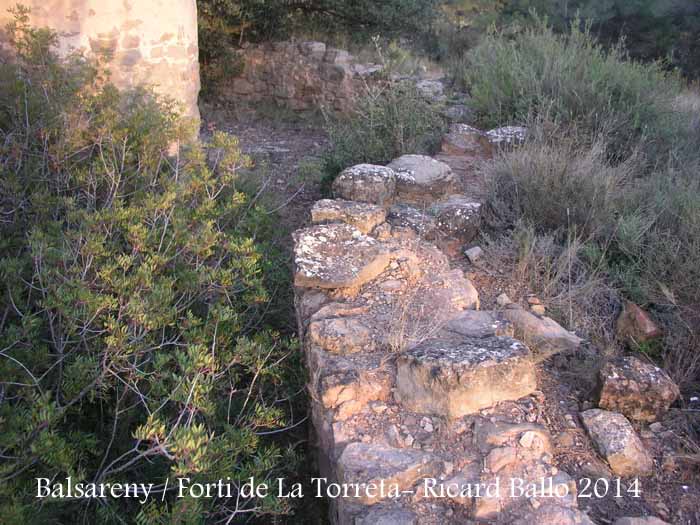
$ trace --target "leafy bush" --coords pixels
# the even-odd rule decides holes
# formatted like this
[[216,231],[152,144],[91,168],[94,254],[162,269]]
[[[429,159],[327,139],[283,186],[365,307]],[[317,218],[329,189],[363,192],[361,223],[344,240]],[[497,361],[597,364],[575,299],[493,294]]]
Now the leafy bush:
[[604,132],[611,140],[608,152],[619,158],[624,158],[643,140],[647,156],[653,162],[665,162],[671,151],[684,148],[697,151],[698,135],[687,132],[687,115],[674,110],[674,102],[684,87],[678,76],[666,73],[659,63],[643,64],[629,60],[625,51],[619,45],[607,51],[595,41],[587,27],[581,30],[577,21],[572,23],[570,32],[558,35],[540,19],[536,24],[515,35],[512,39],[501,33],[490,35],[468,54],[467,80],[474,107],[482,123],[489,127],[509,122],[522,122],[534,115],[544,116],[563,125],[572,124],[592,138]]
[[[50,51],[57,38],[51,31],[29,28],[23,11],[9,29],[17,54],[16,63],[0,65],[0,204],[3,216],[0,225],[0,450],[0,523],[73,523],[91,515],[90,522],[131,523],[193,523],[259,513],[286,511],[281,500],[236,501],[238,486],[251,475],[261,480],[294,467],[294,452],[265,439],[264,434],[284,426],[288,417],[277,399],[292,399],[302,375],[292,365],[295,345],[272,328],[267,314],[274,300],[267,292],[273,284],[264,244],[273,229],[270,216],[237,187],[240,170],[249,163],[232,137],[216,135],[212,145],[220,155],[216,174],[207,166],[205,149],[198,143],[185,144],[192,130],[172,109],[172,104],[145,90],[122,94],[102,80],[98,72],[76,56],[62,63]],[[134,499],[36,499],[36,477],[61,482],[69,475],[76,482],[154,482],[158,491],[142,506]],[[202,482],[231,479],[233,498],[176,498],[172,489],[161,499],[165,479],[183,476]],[[166,154],[179,141],[178,156]]]
[[425,99],[410,81],[368,86],[358,99],[350,115],[329,118],[327,129],[331,145],[324,158],[325,171],[330,179],[334,178],[340,171],[354,164],[365,163],[385,164],[397,157],[409,153],[430,153],[436,148],[442,136],[445,125],[438,108]]

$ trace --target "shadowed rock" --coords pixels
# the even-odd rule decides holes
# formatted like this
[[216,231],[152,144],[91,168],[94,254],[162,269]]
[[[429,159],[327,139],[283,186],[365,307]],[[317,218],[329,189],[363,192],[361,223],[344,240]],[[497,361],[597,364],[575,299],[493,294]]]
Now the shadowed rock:
[[481,222],[481,204],[470,199],[459,195],[453,195],[444,202],[438,203],[431,208],[431,212],[435,217],[438,228],[447,236],[458,239],[463,243],[467,243],[471,241],[478,235]]
[[656,517],[650,516],[644,517],[628,517],[618,518],[612,525],[669,525],[668,523]]
[[474,158],[482,159],[489,158],[492,154],[493,147],[488,138],[485,132],[465,124],[457,123],[451,125],[448,132],[443,138],[441,146],[441,153],[445,155],[454,156],[468,156]]
[[[441,463],[431,455],[411,449],[401,449],[380,445],[360,443],[351,443],[345,448],[338,461],[338,479],[339,483],[368,485],[373,484],[379,485],[383,483],[385,490],[384,498],[388,497],[392,486],[401,491],[409,489],[420,479],[437,475]],[[373,505],[382,500],[382,495],[364,493],[358,498],[352,498],[359,503]]]
[[616,359],[604,365],[599,372],[599,407],[608,410],[621,413],[633,420],[649,422],[655,421],[666,412],[680,394],[678,387],[664,371],[653,365],[631,356]]
[[390,208],[387,218],[388,223],[397,228],[404,228],[412,230],[419,237],[426,240],[434,240],[439,234],[436,221],[434,217],[414,207],[404,204],[397,204]]
[[438,339],[426,341],[400,355],[397,362],[397,398],[402,405],[415,412],[433,414],[454,418],[474,413],[483,408],[490,407],[501,401],[519,399],[536,389],[535,371],[528,348],[510,337],[486,337],[482,338],[464,338],[459,341]]
[[566,330],[549,317],[539,317],[521,308],[517,307],[503,309],[503,314],[514,326],[516,336],[535,349],[544,352],[558,352],[577,349],[583,340]]
[[354,525],[418,525],[417,517],[415,513],[407,510],[374,508],[370,510],[362,516],[355,519]]

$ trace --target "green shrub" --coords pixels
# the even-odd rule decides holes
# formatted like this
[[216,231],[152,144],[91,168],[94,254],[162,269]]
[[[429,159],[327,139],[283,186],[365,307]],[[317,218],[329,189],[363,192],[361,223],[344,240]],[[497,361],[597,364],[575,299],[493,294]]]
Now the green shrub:
[[331,180],[342,170],[354,164],[365,163],[385,164],[399,156],[410,153],[430,153],[434,151],[441,140],[445,125],[438,107],[425,99],[410,81],[367,87],[358,99],[352,111],[347,115],[329,118],[327,129],[331,145],[324,157],[325,171]]
[[[599,139],[591,144],[577,140],[575,136],[566,136],[563,130],[554,131],[555,137],[531,137],[528,143],[520,149],[497,156],[486,168],[491,190],[490,206],[494,212],[494,218],[509,225],[523,219],[534,226],[538,232],[552,232],[562,229],[575,229],[578,235],[600,239],[610,235],[615,226],[615,215],[620,197],[626,186],[636,175],[639,166],[638,157],[630,157],[624,162],[611,166],[606,159],[606,145],[603,139]],[[538,131],[531,126],[534,134]]]
[[580,29],[578,20],[572,23],[570,32],[561,35],[554,32],[542,20],[511,37],[501,33],[489,35],[467,55],[467,80],[474,107],[482,124],[489,127],[511,122],[523,122],[534,115],[546,117],[564,125],[574,123],[580,132],[592,137],[602,133],[611,138],[609,153],[623,159],[643,140],[650,162],[665,162],[672,150],[698,151],[698,136],[687,131],[687,114],[674,110],[674,102],[684,86],[678,77],[668,73],[657,63],[644,64],[629,60],[621,45],[607,50],[595,41],[588,28]]
[[[491,182],[490,217],[492,226],[521,233],[506,235],[507,241],[518,244],[518,261],[514,266],[514,279],[525,280],[531,290],[536,290],[568,320],[565,309],[569,301],[574,307],[578,324],[593,319],[594,334],[606,333],[612,341],[614,312],[607,298],[613,301],[617,290],[635,302],[649,308],[665,329],[666,339],[658,354],[683,387],[692,388],[697,384],[700,364],[700,185],[696,176],[698,164],[688,159],[682,169],[664,166],[642,179],[638,175],[644,168],[643,156],[637,154],[612,165],[606,155],[605,136],[591,143],[577,135],[575,129],[544,133],[541,128],[548,126],[534,123],[531,127],[530,139],[521,147],[500,153],[482,169]],[[567,262],[573,260],[574,280],[569,282]],[[525,221],[530,228],[522,228],[520,221]]]
[[[0,65],[0,209],[0,426],[0,452],[0,523],[73,523],[84,520],[103,523],[197,523],[240,518],[235,513],[251,501],[224,498],[175,498],[176,491],[152,495],[145,506],[132,499],[36,499],[38,477],[63,482],[68,475],[76,482],[154,482],[157,487],[184,475],[199,483],[230,478],[235,485],[252,476],[262,480],[294,468],[294,452],[265,439],[262,431],[284,427],[287,416],[278,399],[291,399],[303,376],[294,366],[295,344],[270,327],[268,313],[275,300],[268,292],[279,278],[267,271],[274,263],[263,250],[273,228],[271,217],[238,188],[238,171],[249,163],[232,138],[218,133],[211,145],[223,154],[215,174],[206,164],[206,152],[198,142],[185,145],[192,129],[172,110],[172,104],[145,90],[123,94],[101,80],[98,72],[75,56],[63,63],[53,55],[54,33],[29,28],[22,11],[9,29],[18,55],[15,63]],[[255,502],[258,514],[286,512],[285,502],[271,498]],[[167,153],[179,141],[179,154],[174,158]]]

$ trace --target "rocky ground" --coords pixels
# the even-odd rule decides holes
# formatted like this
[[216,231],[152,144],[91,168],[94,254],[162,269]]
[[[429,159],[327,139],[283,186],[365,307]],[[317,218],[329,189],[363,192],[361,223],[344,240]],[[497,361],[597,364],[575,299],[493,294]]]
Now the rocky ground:
[[[326,147],[323,133],[309,123],[266,124],[258,119],[234,121],[212,114],[209,126],[239,135],[243,148],[262,162],[287,228],[296,230],[296,280],[298,314],[312,379],[312,410],[322,473],[349,484],[389,479],[406,491],[396,498],[371,496],[330,500],[336,523],[600,523],[660,523],[651,521],[619,521],[624,517],[655,516],[669,523],[700,523],[700,488],[696,470],[679,458],[686,423],[681,412],[666,409],[678,393],[663,374],[644,363],[620,361],[598,371],[589,366],[600,359],[596,349],[546,317],[546,308],[524,290],[511,287],[507,275],[474,250],[466,257],[462,248],[478,244],[479,209],[487,189],[473,167],[503,144],[517,144],[523,130],[507,129],[498,134],[484,134],[465,126],[453,126],[436,161],[409,155],[386,168],[362,167],[347,171],[334,183],[335,196],[345,199],[319,201],[319,178],[299,179],[299,170]],[[495,481],[550,479],[579,497],[542,498],[540,494],[518,498],[470,497],[434,498],[421,481],[430,477],[447,486],[472,486]]]

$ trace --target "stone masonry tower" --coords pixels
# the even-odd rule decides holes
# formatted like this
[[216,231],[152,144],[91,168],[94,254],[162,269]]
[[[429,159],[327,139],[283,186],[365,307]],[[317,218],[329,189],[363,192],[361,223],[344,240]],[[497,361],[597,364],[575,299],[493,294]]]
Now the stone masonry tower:
[[33,26],[50,27],[60,33],[60,53],[66,53],[73,49],[82,50],[88,55],[104,57],[111,74],[111,79],[118,87],[125,88],[146,84],[152,85],[160,93],[170,96],[182,104],[184,113],[199,119],[197,100],[200,87],[199,72],[196,0],[0,0],[0,25],[3,30],[10,17],[8,10],[19,2],[31,9],[30,19]]

